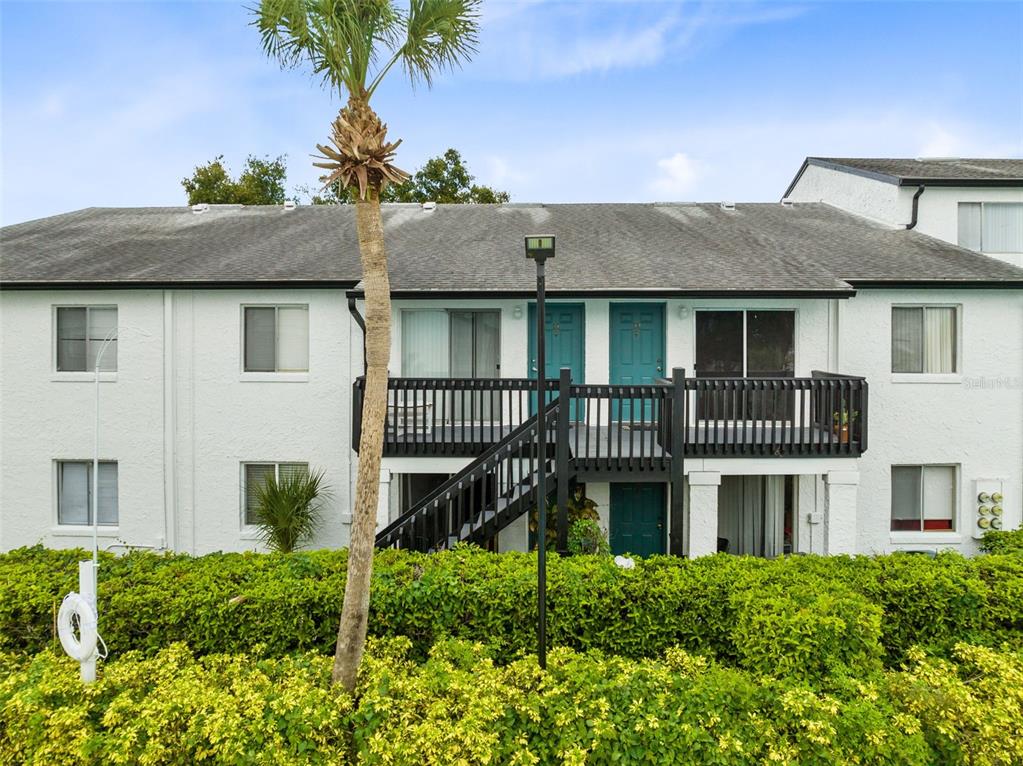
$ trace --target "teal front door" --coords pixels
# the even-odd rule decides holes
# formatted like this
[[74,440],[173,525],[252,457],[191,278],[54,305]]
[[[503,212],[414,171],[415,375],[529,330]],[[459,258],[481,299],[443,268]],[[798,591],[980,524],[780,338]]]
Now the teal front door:
[[[613,385],[650,385],[658,378],[665,378],[665,359],[664,304],[654,303],[612,303],[610,309],[610,359],[609,382]],[[651,401],[647,398],[643,413],[631,413],[631,402],[625,401],[612,408],[612,417],[621,420],[652,420]]]
[[[571,371],[573,383],[584,383],[584,304],[565,304],[548,302],[545,307],[545,343],[546,375],[548,379],[558,379],[561,367],[568,367]],[[528,318],[529,331],[528,342],[529,377],[533,379],[537,378],[536,323],[536,304],[530,304]],[[531,400],[531,410],[535,411],[535,393]],[[576,407],[573,403],[572,418],[577,419]],[[551,394],[549,398],[555,398],[557,394]]]
[[646,556],[665,553],[665,485],[661,483],[612,483],[610,498],[610,547],[615,555],[628,553],[639,556]]

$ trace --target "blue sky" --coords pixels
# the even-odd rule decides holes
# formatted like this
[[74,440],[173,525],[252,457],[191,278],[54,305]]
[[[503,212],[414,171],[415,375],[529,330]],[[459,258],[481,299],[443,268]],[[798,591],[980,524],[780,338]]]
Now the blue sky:
[[[398,165],[410,170],[452,145],[462,151],[479,181],[510,191],[513,201],[776,200],[806,155],[861,156],[1023,156],[1023,3],[653,2],[491,2],[484,7],[480,51],[472,64],[438,79],[432,90],[413,90],[395,75],[378,93],[376,108],[402,142]],[[223,153],[234,171],[248,154],[288,154],[290,187],[316,182],[309,155],[324,138],[341,101],[302,71],[283,71],[264,59],[243,2],[2,2],[1,218],[6,224],[89,206],[176,205],[186,201],[179,181],[197,165]]]

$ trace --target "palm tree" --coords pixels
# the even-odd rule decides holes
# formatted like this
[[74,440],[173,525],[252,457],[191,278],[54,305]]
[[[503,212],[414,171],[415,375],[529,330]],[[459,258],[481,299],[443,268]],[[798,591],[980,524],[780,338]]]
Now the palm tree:
[[399,9],[389,0],[263,0],[253,11],[265,53],[286,68],[309,64],[313,74],[348,101],[332,124],[329,146],[320,145],[317,166],[327,172],[321,179],[325,187],[337,183],[356,192],[356,226],[362,264],[366,312],[366,373],[363,422],[346,585],[333,667],[333,680],[353,692],[365,644],[379,484],[379,474],[386,407],[387,368],[390,352],[390,295],[380,202],[381,192],[390,184],[401,184],[409,175],[392,164],[400,141],[388,142],[386,126],[369,104],[379,84],[397,63],[413,84],[431,85],[435,74],[467,61],[476,50],[480,0],[409,0],[408,9]]

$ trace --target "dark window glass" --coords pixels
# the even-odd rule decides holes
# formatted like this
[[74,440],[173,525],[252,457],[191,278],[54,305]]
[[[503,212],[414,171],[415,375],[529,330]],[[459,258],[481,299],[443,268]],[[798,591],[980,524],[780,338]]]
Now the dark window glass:
[[747,311],[747,367],[746,376],[751,377],[792,377],[794,373],[794,311]]
[[698,377],[743,376],[743,311],[697,311],[696,316],[696,349],[695,372]]

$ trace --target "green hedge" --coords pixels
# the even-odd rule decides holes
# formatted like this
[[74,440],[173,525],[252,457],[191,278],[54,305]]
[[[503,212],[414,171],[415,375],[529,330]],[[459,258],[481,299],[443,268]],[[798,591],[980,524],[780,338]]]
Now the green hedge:
[[1023,554],[1023,528],[1009,531],[1003,530],[992,530],[985,533],[981,539],[980,546],[984,552],[996,554]]
[[[722,555],[692,560],[653,556],[627,571],[597,557],[551,558],[549,566],[549,635],[553,645],[634,657],[656,657],[675,646],[744,668],[810,679],[848,672],[863,676],[904,661],[915,644],[944,656],[956,642],[1023,647],[1023,556],[986,556],[970,559],[947,553],[935,559],[901,554],[884,557],[793,557],[771,561]],[[345,551],[318,551],[294,554],[217,554],[197,558],[143,553],[103,559],[100,571],[100,631],[114,654],[133,649],[154,652],[178,640],[200,653],[254,651],[267,658],[305,650],[332,654],[345,576]],[[534,648],[536,558],[527,554],[492,554],[463,547],[438,555],[381,551],[375,561],[370,628],[378,636],[407,636],[420,657],[441,637],[482,641],[501,663]],[[31,653],[53,644],[52,617],[62,595],[76,588],[78,552],[31,548],[0,555],[0,649]]]
[[914,651],[903,671],[886,671],[870,681],[848,680],[825,693],[794,681],[760,677],[673,648],[663,659],[631,659],[557,649],[551,653],[546,675],[527,657],[501,666],[488,657],[483,646],[456,641],[438,642],[425,664],[415,661],[409,639],[397,638],[371,644],[355,698],[328,687],[330,659],[313,653],[274,659],[218,655],[195,656],[181,643],[149,656],[133,652],[101,665],[98,682],[86,687],[77,680],[77,664],[49,650],[37,655],[0,656],[0,762],[32,764],[344,764],[618,764],[649,763],[740,766],[767,763],[814,765],[852,764],[1009,766],[1023,762],[1023,656],[966,645],[954,647],[953,660],[929,659]]

